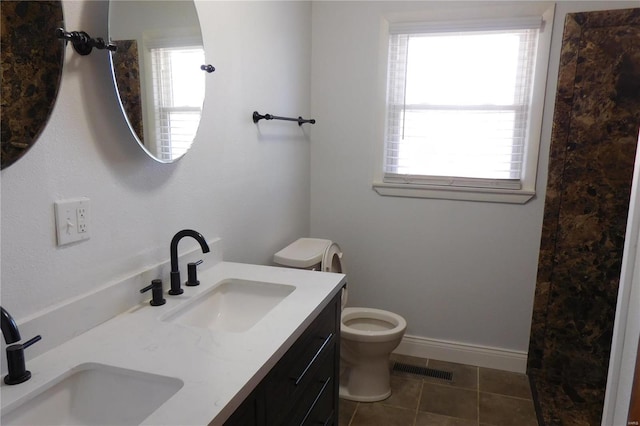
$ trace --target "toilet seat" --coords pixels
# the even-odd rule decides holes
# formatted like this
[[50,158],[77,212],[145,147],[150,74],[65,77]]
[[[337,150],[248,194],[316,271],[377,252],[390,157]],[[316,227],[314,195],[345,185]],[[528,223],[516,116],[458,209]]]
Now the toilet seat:
[[322,257],[321,267],[323,272],[328,272],[341,273],[346,274],[346,270],[342,261],[343,253],[341,249],[337,243],[330,242],[330,244],[325,250]]
[[349,308],[344,308],[341,317],[341,333],[343,338],[360,342],[384,342],[392,339],[400,333],[404,333],[407,326],[406,320],[402,317],[392,312],[373,308],[351,307]]

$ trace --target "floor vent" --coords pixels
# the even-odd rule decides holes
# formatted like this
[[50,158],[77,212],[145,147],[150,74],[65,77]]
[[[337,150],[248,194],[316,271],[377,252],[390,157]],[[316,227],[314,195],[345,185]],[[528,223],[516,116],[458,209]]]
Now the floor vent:
[[400,362],[394,362],[392,370],[398,372],[400,372],[430,377],[450,381],[452,381],[453,377],[453,373],[445,371],[418,366],[407,364]]

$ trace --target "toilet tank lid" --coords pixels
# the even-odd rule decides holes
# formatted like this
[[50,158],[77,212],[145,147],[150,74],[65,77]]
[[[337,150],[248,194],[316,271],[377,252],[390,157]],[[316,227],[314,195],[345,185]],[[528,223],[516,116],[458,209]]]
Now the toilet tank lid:
[[301,238],[274,254],[274,262],[281,265],[297,268],[308,268],[322,262],[323,255],[328,247],[332,244],[331,240],[312,238]]

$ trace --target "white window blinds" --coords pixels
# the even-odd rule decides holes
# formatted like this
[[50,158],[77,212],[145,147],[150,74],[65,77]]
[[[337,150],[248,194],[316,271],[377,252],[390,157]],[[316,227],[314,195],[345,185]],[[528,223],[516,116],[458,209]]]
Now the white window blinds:
[[177,158],[184,154],[191,144],[198,129],[202,107],[202,95],[205,89],[205,82],[200,66],[204,61],[204,52],[202,47],[171,47],[167,48],[154,48],[150,49],[152,65],[154,88],[154,115],[156,138],[159,142],[157,148],[157,154],[159,158],[169,160]]
[[527,134],[538,33],[542,20],[538,17],[496,22],[476,21],[430,24],[395,24],[390,27],[386,135],[384,157],[384,182],[515,189],[520,189]]

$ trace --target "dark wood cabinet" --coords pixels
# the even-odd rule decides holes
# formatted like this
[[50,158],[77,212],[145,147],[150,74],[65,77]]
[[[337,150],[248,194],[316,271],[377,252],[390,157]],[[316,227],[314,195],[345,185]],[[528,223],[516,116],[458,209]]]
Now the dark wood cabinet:
[[338,408],[340,321],[340,294],[338,294],[320,313],[308,328],[296,341],[253,392],[225,423],[225,426],[306,425],[337,425]]

